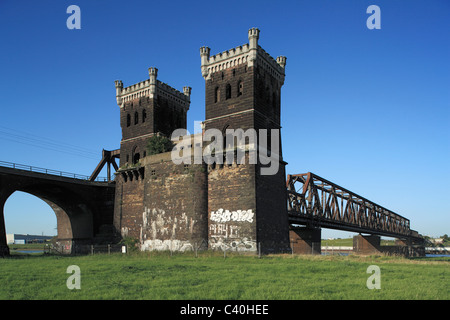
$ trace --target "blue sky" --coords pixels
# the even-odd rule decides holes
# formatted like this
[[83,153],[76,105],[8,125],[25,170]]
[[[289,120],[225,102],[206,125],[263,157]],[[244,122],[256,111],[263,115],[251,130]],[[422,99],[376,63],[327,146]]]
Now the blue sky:
[[[159,79],[180,90],[186,85],[192,87],[191,105],[188,115],[188,130],[193,131],[194,120],[204,120],[204,80],[201,75],[199,48],[207,44],[214,54],[248,43],[247,32],[252,26],[261,29],[259,43],[271,56],[285,55],[287,59],[285,84],[282,89],[282,136],[284,159],[288,162],[287,173],[313,172],[396,212],[410,219],[412,228],[426,235],[438,236],[450,232],[450,168],[450,32],[450,1],[380,1],[347,0],[337,1],[231,1],[223,2],[201,1],[49,1],[22,1],[0,0],[1,74],[0,160],[90,175],[100,159],[102,149],[120,148],[121,131],[113,81],[120,79],[127,86],[148,78],[148,67],[157,66]],[[41,200],[22,193],[14,193],[4,206],[7,233],[55,234],[56,219],[50,208]],[[81,30],[69,30],[66,26],[67,6],[77,4],[81,10]],[[381,30],[368,30],[366,8],[373,3],[381,8]],[[324,230],[323,237],[351,235]]]

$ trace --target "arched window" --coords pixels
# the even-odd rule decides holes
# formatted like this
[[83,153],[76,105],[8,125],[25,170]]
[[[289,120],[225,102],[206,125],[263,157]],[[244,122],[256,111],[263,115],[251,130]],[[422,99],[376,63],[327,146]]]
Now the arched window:
[[142,122],[144,123],[146,120],[147,114],[146,116],[146,111],[147,110],[143,109],[142,114]]
[[226,86],[226,99],[230,99],[231,97],[231,86],[232,85],[228,84]]
[[138,124],[139,120],[139,116],[138,112],[135,112],[134,119],[134,123],[135,125]]
[[243,93],[243,85],[242,81],[239,81],[237,85],[237,95],[238,97],[242,95]]
[[220,101],[220,91],[219,87],[216,87],[215,90],[215,99],[214,101],[215,103]]
[[140,155],[139,153],[135,153],[133,157],[133,164],[137,164],[138,163],[140,159]]
[[131,118],[130,114],[127,114],[127,126],[128,128],[131,124]]
[[140,158],[140,152],[139,154],[138,149],[136,145],[132,150],[132,162],[133,164],[137,164],[139,162]]

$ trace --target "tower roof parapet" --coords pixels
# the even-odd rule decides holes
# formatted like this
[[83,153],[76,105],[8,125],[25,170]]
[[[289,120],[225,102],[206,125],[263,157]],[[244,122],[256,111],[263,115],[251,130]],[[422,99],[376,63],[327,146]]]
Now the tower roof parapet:
[[149,68],[149,79],[137,83],[123,88],[123,84],[121,80],[116,80],[115,82],[117,103],[121,108],[127,102],[144,97],[147,97],[153,99],[160,95],[172,100],[188,110],[189,110],[191,89],[190,87],[184,87],[182,92],[157,79],[158,69],[153,67]]
[[263,49],[258,44],[260,30],[256,28],[251,28],[248,32],[249,43],[222,52],[215,55],[210,56],[210,48],[205,46],[200,48],[202,74],[205,80],[210,79],[211,75],[216,72],[235,67],[242,64],[247,64],[248,67],[258,65],[265,69],[275,77],[282,83],[284,83],[286,59],[284,56],[278,56],[276,60],[272,57]]

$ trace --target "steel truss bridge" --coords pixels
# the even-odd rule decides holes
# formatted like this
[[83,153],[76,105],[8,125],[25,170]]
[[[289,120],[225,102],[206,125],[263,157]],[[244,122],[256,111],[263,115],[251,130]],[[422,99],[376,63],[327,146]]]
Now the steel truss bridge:
[[288,175],[287,180],[288,204],[288,215],[290,224],[296,224],[305,225],[312,228],[329,228],[353,232],[366,233],[403,239],[416,240],[422,240],[422,237],[415,231],[410,229],[410,221],[406,218],[373,202],[310,172],[301,174]]

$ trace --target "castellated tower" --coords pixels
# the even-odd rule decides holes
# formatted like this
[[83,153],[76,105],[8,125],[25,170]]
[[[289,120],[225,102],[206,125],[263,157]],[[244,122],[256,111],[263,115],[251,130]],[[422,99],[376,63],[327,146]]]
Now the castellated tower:
[[162,134],[170,137],[173,131],[178,128],[186,128],[186,116],[190,103],[191,87],[184,87],[182,93],[157,79],[158,72],[157,68],[152,67],[148,69],[149,75],[149,79],[124,88],[121,80],[115,81],[116,93],[117,102],[120,108],[120,120],[122,131],[120,166],[127,164],[134,164],[138,162],[140,158],[146,156],[145,146],[149,137],[155,134]]
[[[281,90],[285,77],[286,57],[280,56],[274,59],[258,45],[260,31],[255,27],[248,31],[249,43],[210,57],[210,47],[200,47],[201,71],[205,81],[205,129],[217,129],[221,131],[226,142],[227,129],[255,130],[258,135],[257,152],[278,153],[277,171],[273,174],[262,174],[263,165],[258,155],[257,163],[247,161],[243,164],[237,164],[236,158],[232,165],[209,165],[208,176],[208,215],[209,244],[211,248],[227,245],[238,250],[256,251],[259,244],[263,252],[289,251],[289,227],[286,209],[285,163],[282,158],[281,145],[281,135],[278,134],[278,147],[275,151],[271,146],[274,142],[270,134],[272,129],[280,133],[280,112]],[[268,142],[265,147],[261,146],[261,139],[266,139],[266,134]]]
[[122,81],[115,81],[117,103],[120,108],[120,120],[122,131],[122,138],[120,152],[120,167],[116,175],[116,190],[114,210],[114,226],[123,238],[130,238],[137,240],[140,250],[193,250],[196,246],[201,247],[207,244],[207,213],[206,170],[202,164],[187,166],[172,163],[170,152],[148,156],[146,148],[149,138],[155,135],[164,135],[170,137],[174,129],[186,129],[186,116],[190,103],[191,87],[184,87],[181,92],[158,80],[158,68],[149,68],[149,79],[124,88]]
[[[186,138],[187,144],[177,145],[175,150],[184,152],[194,149],[188,162],[173,162],[171,152],[154,155],[146,154],[147,139],[156,134],[171,135],[176,128],[186,129],[186,113],[189,108],[191,89],[187,86],[181,92],[157,80],[158,72],[156,68],[149,68],[149,79],[125,88],[121,81],[116,81],[116,96],[120,111],[122,134],[120,153],[120,167],[116,175],[116,190],[114,212],[114,227],[124,237],[130,237],[137,240],[141,250],[177,250],[212,249],[254,252],[290,252],[285,169],[281,148],[280,125],[281,88],[284,82],[286,58],[282,56],[274,59],[258,45],[259,29],[253,28],[248,31],[249,43],[212,56],[208,47],[200,47],[201,71],[205,81],[205,119],[202,132]],[[219,141],[206,139],[210,131],[215,131],[219,140],[224,137],[221,148],[226,151],[213,156],[217,161],[206,161],[204,155],[214,145],[220,145]],[[238,140],[245,143],[239,144],[230,143]],[[199,160],[197,150],[203,155]]]

